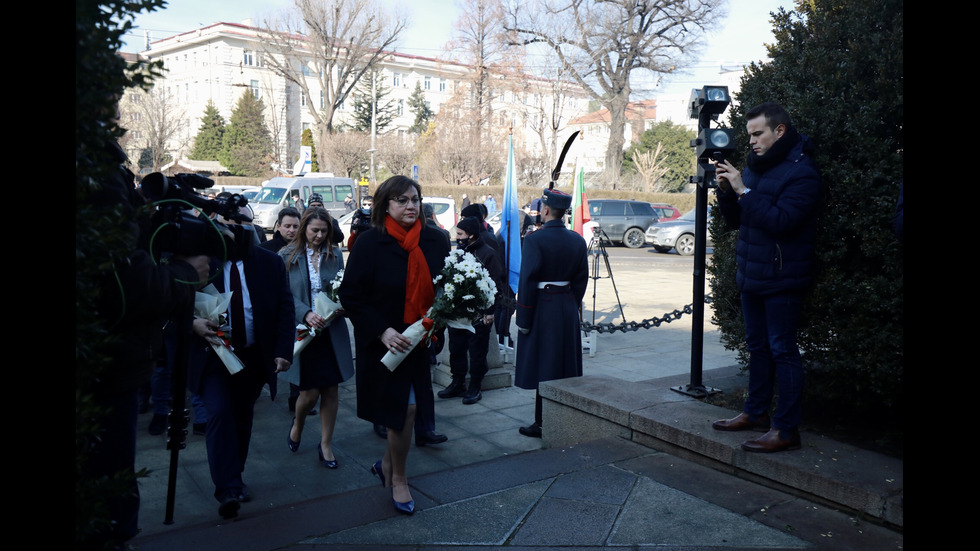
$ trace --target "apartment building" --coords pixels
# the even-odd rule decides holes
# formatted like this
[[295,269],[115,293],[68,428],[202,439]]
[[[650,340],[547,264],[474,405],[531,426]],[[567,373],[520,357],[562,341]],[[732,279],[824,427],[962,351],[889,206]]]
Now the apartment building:
[[[249,92],[262,100],[266,108],[267,124],[281,151],[280,166],[290,167],[299,154],[303,129],[309,128],[317,135],[309,103],[319,110],[327,99],[319,89],[315,75],[309,75],[310,97],[306,97],[299,86],[278,75],[263,63],[263,45],[260,30],[247,24],[218,23],[153,42],[139,55],[146,59],[163,61],[166,76],[156,82],[176,104],[176,110],[186,122],[178,139],[173,140],[176,157],[186,156],[199,129],[201,118],[209,101],[213,102],[227,122],[242,93]],[[415,115],[409,107],[409,99],[419,82],[431,110],[438,115],[442,107],[458,92],[464,92],[473,67],[455,62],[390,52],[381,64],[380,75],[389,91],[385,99],[394,103],[396,116],[387,130],[403,136],[414,123]],[[515,128],[515,142],[522,144],[529,152],[548,155],[546,143],[536,132],[535,120],[543,118],[534,113],[552,104],[547,96],[553,88],[546,80],[524,78],[496,78],[492,98],[493,124]],[[583,92],[565,92],[565,111],[575,116],[586,111],[587,102]],[[332,121],[335,128],[351,121],[353,97],[349,96],[338,108]]]

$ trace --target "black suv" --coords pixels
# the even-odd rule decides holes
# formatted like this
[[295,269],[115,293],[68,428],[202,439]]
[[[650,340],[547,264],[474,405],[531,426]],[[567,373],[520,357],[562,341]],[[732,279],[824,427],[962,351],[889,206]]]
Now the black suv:
[[645,245],[645,232],[647,227],[658,221],[659,216],[649,202],[625,200],[596,199],[589,201],[590,217],[592,222],[596,222],[614,243],[621,243],[629,248],[639,248]]

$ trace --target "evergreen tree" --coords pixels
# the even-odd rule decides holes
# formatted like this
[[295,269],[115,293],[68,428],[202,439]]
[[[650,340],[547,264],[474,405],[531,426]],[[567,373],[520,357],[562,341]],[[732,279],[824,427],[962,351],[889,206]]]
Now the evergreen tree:
[[135,0],[126,2],[90,1],[76,2],[75,79],[76,123],[75,254],[75,364],[74,368],[76,420],[75,439],[75,549],[93,549],[105,547],[105,542],[96,534],[111,529],[108,499],[130,496],[133,473],[121,473],[111,477],[94,477],[86,473],[93,452],[103,445],[103,428],[108,415],[117,415],[94,397],[114,345],[118,345],[118,337],[113,331],[114,321],[105,319],[101,294],[112,289],[103,286],[115,263],[123,263],[133,246],[130,222],[122,208],[107,208],[99,197],[105,179],[119,170],[119,159],[113,156],[107,145],[121,138],[125,132],[116,122],[117,100],[131,87],[149,88],[151,81],[162,74],[162,64],[159,60],[139,67],[127,63],[118,53],[123,46],[122,37],[131,31],[135,14],[160,9],[165,3],[161,0]]
[[[891,226],[903,176],[904,101],[903,96],[903,0],[812,0],[798,3],[795,11],[778,10],[773,18],[776,42],[769,48],[771,62],[749,66],[730,117],[737,143],[744,152],[748,144],[745,111],[768,100],[780,103],[789,111],[795,127],[814,141],[816,148],[814,158],[821,172],[825,200],[818,219],[815,284],[807,301],[799,341],[807,367],[806,401],[814,406],[891,423],[902,422],[904,361],[903,250]],[[744,354],[744,338],[735,279],[735,234],[720,226],[715,215],[713,260],[710,265],[716,322],[720,327],[727,346]],[[744,166],[743,159],[732,159],[736,166]]]
[[[384,98],[391,94],[391,89],[384,85],[385,80],[380,73],[375,73],[375,88],[372,92],[371,79],[361,79],[355,88],[353,110],[353,119],[350,128],[355,131],[362,132],[371,132],[372,126],[372,107],[373,103],[377,104],[375,115],[377,133],[382,134],[385,128],[389,127],[397,115],[397,110],[394,100]],[[372,94],[376,95],[376,103],[372,101]]]
[[693,152],[689,142],[697,137],[696,133],[670,121],[663,121],[656,124],[642,134],[639,142],[630,146],[624,153],[623,168],[624,172],[636,172],[636,168],[633,163],[633,152],[637,151],[643,153],[656,150],[658,143],[662,144],[661,156],[666,156],[663,162],[668,171],[661,178],[670,183],[664,190],[673,192],[682,190],[689,181],[689,177],[697,172]]
[[416,134],[421,134],[427,130],[429,125],[429,121],[435,116],[427,102],[420,82],[416,82],[416,86],[408,100],[408,107],[411,112],[415,114],[414,124],[410,127],[409,131]]
[[319,172],[319,168],[317,159],[316,148],[311,129],[308,128],[303,130],[301,140],[301,145],[311,147],[311,172]]
[[224,136],[222,153],[219,159],[232,175],[258,177],[267,173],[272,149],[270,134],[264,120],[264,103],[256,98],[251,91],[245,91],[236,106],[231,116],[230,122]]
[[226,125],[224,120],[214,103],[209,100],[202,118],[200,127],[194,141],[194,147],[190,157],[195,160],[218,160],[223,147],[223,141],[226,130]]

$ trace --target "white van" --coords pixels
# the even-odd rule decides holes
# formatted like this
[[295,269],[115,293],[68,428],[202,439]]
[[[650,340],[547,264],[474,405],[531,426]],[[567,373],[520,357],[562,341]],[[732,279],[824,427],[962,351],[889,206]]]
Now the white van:
[[344,201],[348,194],[355,195],[355,183],[351,178],[335,177],[331,174],[321,173],[310,173],[300,177],[277,177],[263,183],[262,190],[249,204],[255,214],[253,223],[269,233],[273,231],[279,212],[285,206],[297,206],[297,199],[301,201],[304,208],[308,203],[310,196],[315,193],[322,196],[325,207],[333,217],[338,218],[346,212]]

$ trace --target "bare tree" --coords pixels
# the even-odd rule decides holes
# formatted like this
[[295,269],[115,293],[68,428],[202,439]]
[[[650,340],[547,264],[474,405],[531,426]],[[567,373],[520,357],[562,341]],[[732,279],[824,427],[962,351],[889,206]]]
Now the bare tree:
[[528,126],[538,137],[542,152],[547,159],[556,159],[558,155],[558,132],[567,125],[565,108],[578,87],[569,81],[568,71],[552,53],[544,57],[544,61],[528,68],[532,73],[544,76],[544,78],[533,79],[529,78],[519,79],[523,86],[525,100],[522,104],[521,113]]
[[[269,129],[272,140],[272,152],[273,162],[282,170],[291,170],[292,164],[287,158],[288,152],[287,144],[290,137],[289,127],[287,117],[287,107],[285,98],[280,96],[271,79],[266,75],[263,79],[263,91],[262,96],[268,110],[268,119]],[[286,142],[282,138],[282,133],[286,134]]]
[[529,153],[525,147],[515,148],[515,177],[518,181],[518,185],[539,187],[548,182],[550,157],[545,154],[537,154]]
[[417,156],[415,145],[415,136],[413,135],[403,137],[392,134],[379,137],[377,156],[380,163],[393,175],[410,175],[412,167],[415,163]]
[[136,88],[128,91],[120,102],[121,126],[127,130],[128,141],[133,149],[142,148],[149,152],[149,168],[153,171],[159,171],[167,158],[177,158],[190,144],[186,129],[187,119],[185,111],[171,92],[164,86],[156,86],[148,91]]
[[666,186],[666,182],[661,182],[661,178],[668,171],[668,167],[664,164],[667,158],[666,154],[662,159],[660,156],[663,150],[663,144],[658,142],[655,151],[648,151],[644,152],[634,149],[632,159],[637,170],[641,175],[643,179],[643,191],[650,192],[660,192],[665,191]]
[[334,172],[341,172],[348,177],[359,176],[363,173],[364,169],[370,162],[370,155],[368,151],[370,147],[370,134],[363,132],[349,131],[351,132],[336,132],[328,136],[327,141],[323,143],[320,155],[322,157],[326,156],[329,166],[333,167]]
[[[379,66],[389,50],[393,48],[400,33],[406,27],[407,21],[403,16],[386,12],[377,0],[295,0],[295,10],[283,14],[279,21],[267,21],[264,26],[269,30],[262,35],[265,51],[263,63],[277,74],[298,86],[307,99],[306,104],[316,123],[320,143],[326,143],[333,132],[333,120],[336,109],[343,103],[361,78]],[[326,151],[321,147],[319,157],[325,157]],[[319,161],[326,166],[325,158]]]
[[451,99],[445,103],[436,118],[434,129],[431,135],[423,134],[427,159],[435,162],[434,167],[447,183],[458,184],[476,184],[483,180],[498,178],[503,168],[503,160],[506,150],[506,137],[510,121],[499,121],[495,124],[484,125],[483,142],[478,140],[480,133],[475,129],[478,123],[469,116],[471,112],[466,103],[465,92],[458,91]]
[[525,45],[540,44],[555,52],[562,64],[591,97],[609,110],[611,119],[605,166],[605,180],[612,181],[619,177],[624,141],[625,111],[630,98],[633,71],[671,74],[689,61],[698,48],[701,36],[725,15],[723,0],[544,0],[539,2],[513,2],[508,9],[507,29],[517,34],[519,43]]
[[461,106],[469,111],[466,116],[471,122],[472,138],[469,142],[479,153],[492,146],[493,138],[489,134],[493,125],[493,98],[503,92],[502,75],[521,75],[523,71],[523,51],[511,44],[516,39],[504,29],[505,12],[500,0],[460,0],[458,5],[460,15],[454,25],[455,30],[449,45],[451,52],[462,61],[473,66],[473,72],[467,80],[469,94]]

